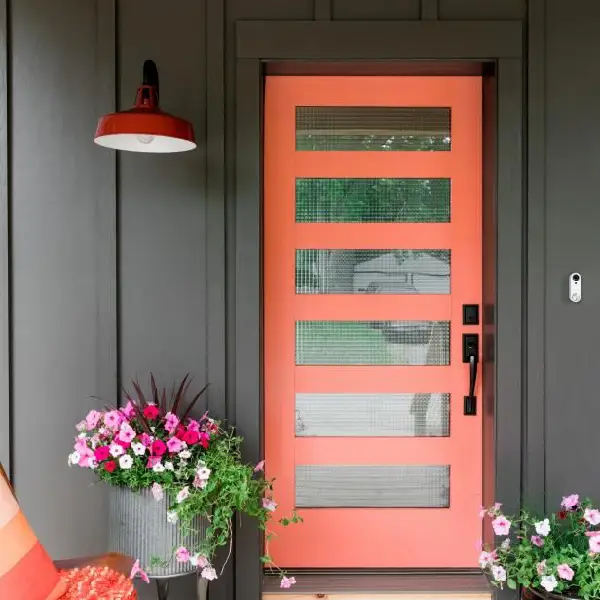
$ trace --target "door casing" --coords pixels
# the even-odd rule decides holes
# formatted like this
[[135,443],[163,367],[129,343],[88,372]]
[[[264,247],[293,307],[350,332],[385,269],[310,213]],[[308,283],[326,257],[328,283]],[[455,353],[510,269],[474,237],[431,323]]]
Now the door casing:
[[[480,68],[484,76],[484,174],[483,245],[484,283],[483,313],[485,362],[484,417],[484,495],[487,502],[500,497],[510,510],[519,507],[521,494],[523,364],[525,320],[524,274],[526,261],[524,237],[523,116],[522,32],[520,22],[491,23],[474,21],[449,23],[407,22],[372,23],[248,22],[237,24],[235,151],[231,158],[235,171],[235,298],[232,318],[235,334],[232,380],[235,392],[227,408],[245,442],[245,458],[253,462],[262,458],[263,423],[262,400],[262,185],[263,75],[290,67],[297,73],[309,75],[319,73],[335,74],[338,67],[360,74],[423,72],[434,74],[469,72]],[[262,571],[259,561],[263,540],[251,522],[243,522],[235,537],[235,580],[245,582],[235,587],[236,600],[260,598]],[[434,47],[426,42],[436,36]]]

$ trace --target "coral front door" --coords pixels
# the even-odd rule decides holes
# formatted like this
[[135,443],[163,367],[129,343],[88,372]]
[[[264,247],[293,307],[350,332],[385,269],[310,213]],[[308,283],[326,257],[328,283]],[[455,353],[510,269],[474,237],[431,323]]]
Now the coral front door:
[[305,523],[277,530],[269,550],[275,562],[285,567],[380,568],[476,567],[482,480],[481,374],[470,385],[480,357],[469,358],[473,351],[465,334],[481,335],[477,314],[482,292],[481,80],[477,77],[268,77],[265,91],[264,294],[265,441],[267,476],[276,478],[275,489],[282,513],[297,508]]

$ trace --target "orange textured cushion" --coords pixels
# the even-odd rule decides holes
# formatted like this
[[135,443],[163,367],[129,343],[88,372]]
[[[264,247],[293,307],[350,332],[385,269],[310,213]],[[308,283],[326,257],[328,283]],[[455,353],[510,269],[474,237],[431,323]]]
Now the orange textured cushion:
[[0,598],[15,600],[55,600],[64,589],[60,582],[60,576],[52,561],[30,527],[14,496],[3,471],[0,474]]

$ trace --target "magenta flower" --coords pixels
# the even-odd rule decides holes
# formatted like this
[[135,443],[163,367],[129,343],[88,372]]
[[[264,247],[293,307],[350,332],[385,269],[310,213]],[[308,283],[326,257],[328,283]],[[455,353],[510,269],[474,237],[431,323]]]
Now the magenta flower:
[[165,424],[164,426],[167,431],[172,434],[177,428],[179,424],[179,420],[173,413],[169,412],[165,417]]
[[153,455],[156,456],[163,456],[167,450],[167,447],[165,443],[161,440],[155,440],[152,444],[151,450]]
[[510,530],[511,522],[502,515],[497,516],[492,522],[492,526],[496,535],[501,536],[508,535]]
[[574,576],[574,571],[568,564],[564,563],[557,566],[557,572],[560,578],[568,581],[572,581]]
[[190,558],[190,553],[185,547],[181,547],[176,550],[176,558],[177,562],[181,563],[185,563],[189,562]]
[[94,453],[95,459],[99,462],[105,461],[109,458],[109,454],[110,454],[108,446],[100,446],[95,449]]
[[104,423],[108,429],[112,431],[116,431],[119,427],[123,418],[120,412],[115,410],[105,413],[104,418]]
[[568,496],[562,498],[561,506],[567,510],[573,510],[577,508],[579,504],[579,494],[572,494]]
[[273,499],[264,497],[262,500],[262,505],[264,509],[270,512],[272,512],[276,510],[277,504]]
[[102,416],[100,412],[95,410],[91,410],[86,417],[85,422],[87,430],[90,431],[96,428]]
[[158,417],[160,413],[158,408],[154,405],[150,405],[146,407],[145,407],[143,411],[143,414],[146,419],[150,420],[154,420]]
[[289,577],[283,576],[280,583],[280,588],[284,589],[288,589],[292,587],[296,582],[295,578],[293,577]]
[[181,440],[176,437],[173,437],[168,440],[166,445],[168,450],[171,454],[180,452],[183,448],[183,444]]
[[265,466],[265,462],[266,461],[262,460],[255,466],[254,471],[255,473],[264,471]]
[[131,571],[130,575],[130,579],[134,579],[137,575],[146,583],[150,583],[149,577],[141,568],[139,558],[134,564]]
[[541,547],[545,544],[543,538],[538,535],[534,535],[532,536],[531,537],[531,543],[536,546]]
[[600,511],[596,509],[592,509],[586,508],[584,512],[584,519],[590,524],[594,526],[600,524]]

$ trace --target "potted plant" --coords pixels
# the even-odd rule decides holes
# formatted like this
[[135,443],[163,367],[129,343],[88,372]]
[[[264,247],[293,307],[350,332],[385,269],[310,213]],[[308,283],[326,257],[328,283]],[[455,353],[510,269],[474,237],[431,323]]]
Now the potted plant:
[[480,565],[495,586],[515,589],[520,585],[527,593],[543,598],[576,598],[587,600],[600,598],[600,513],[589,500],[581,500],[577,493],[562,498],[560,511],[542,517],[536,516],[523,509],[515,518],[502,513],[502,505],[498,503],[489,509],[481,509],[481,518],[490,519],[497,541],[492,547],[484,548],[480,556]]
[[[263,476],[264,461],[256,465],[245,464],[241,456],[242,438],[236,435],[234,429],[210,418],[207,412],[195,420],[191,415],[196,403],[206,391],[206,387],[187,402],[186,398],[191,379],[187,376],[167,395],[166,389],[159,390],[152,375],[149,401],[137,381],[132,382],[135,394],[124,391],[125,407],[108,407],[102,411],[93,410],[78,425],[73,452],[69,456],[69,464],[93,470],[99,480],[111,485],[109,535],[112,550],[138,558],[134,571],[145,580],[168,578],[197,571],[205,581],[215,580],[219,575],[213,561],[218,547],[230,545],[227,560],[231,554],[232,525],[235,515],[245,514],[255,518],[266,539],[265,554],[260,560],[280,574],[282,587],[290,587],[295,581],[274,565],[268,555],[268,524],[277,505],[272,495],[273,485]],[[279,521],[284,525],[302,521],[294,514]]]

